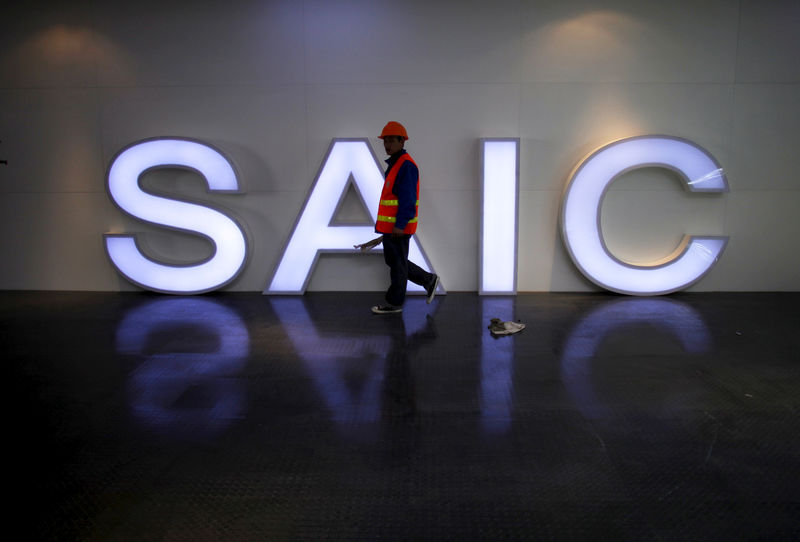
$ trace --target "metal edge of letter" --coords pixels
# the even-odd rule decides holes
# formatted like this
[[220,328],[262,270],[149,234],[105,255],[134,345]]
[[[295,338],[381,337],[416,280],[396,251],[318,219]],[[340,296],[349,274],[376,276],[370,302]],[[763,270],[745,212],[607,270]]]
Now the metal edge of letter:
[[[156,136],[135,141],[119,149],[112,157],[105,171],[104,182],[106,195],[120,212],[140,222],[147,223],[159,228],[197,236],[208,240],[213,249],[211,255],[201,260],[189,263],[183,262],[166,263],[152,258],[140,247],[147,242],[138,238],[143,232],[119,233],[102,233],[104,251],[113,268],[128,281],[141,288],[153,292],[176,295],[194,295],[214,291],[229,285],[239,277],[251,258],[251,233],[245,222],[241,221],[230,209],[221,205],[172,194],[166,196],[145,191],[141,185],[142,177],[148,172],[164,168],[181,169],[197,173],[204,181],[206,194],[223,194],[242,195],[246,193],[240,188],[238,168],[228,155],[215,146],[199,139],[179,136]],[[131,214],[120,206],[110,193],[109,178],[111,168],[122,153],[138,145],[149,142],[162,140],[181,140],[199,144],[210,148],[222,156],[231,167],[237,183],[237,190],[212,190],[205,175],[198,170],[184,165],[164,164],[150,167],[140,172],[137,180],[140,190],[148,194],[173,200],[207,207],[220,213],[232,220],[242,233],[245,241],[245,256],[237,270],[229,279],[213,287],[200,290],[184,292],[158,289],[143,284],[121,271],[111,258],[105,238],[120,237],[133,238],[143,257],[154,263],[171,267],[191,267],[205,263],[211,260],[217,252],[216,243],[208,236],[196,231],[179,228],[146,220]]]
[[[713,269],[727,247],[729,236],[719,235],[684,235],[677,248],[670,254],[673,258],[661,264],[650,266],[634,265],[619,259],[607,249],[600,222],[602,205],[609,188],[618,177],[628,172],[645,167],[659,167],[668,169],[678,174],[682,181],[681,185],[684,190],[700,193],[729,193],[729,186],[726,174],[714,156],[704,148],[690,140],[676,136],[657,134],[650,134],[622,138],[606,143],[584,156],[572,170],[568,176],[563,190],[559,212],[559,228],[563,243],[573,263],[585,278],[603,289],[617,293],[634,296],[652,296],[669,294],[687,288],[701,280]],[[718,257],[706,270],[693,280],[678,287],[656,292],[640,293],[613,287],[595,279],[580,263],[575,256],[566,233],[565,212],[568,196],[574,180],[587,163],[598,154],[612,147],[639,139],[667,139],[682,142],[699,150],[713,162],[721,172],[724,187],[720,189],[695,189],[683,172],[668,164],[654,162],[637,164],[623,169],[615,174],[604,188],[595,213],[602,249],[610,259],[628,268],[646,270],[665,266],[684,255],[694,239],[718,239],[723,241]]]
[[[520,177],[520,138],[479,138],[479,144],[480,148],[479,159],[480,198],[479,203],[480,217],[478,245],[479,249],[478,276],[478,292],[480,296],[486,296],[517,295],[518,279],[519,223],[519,199]],[[485,218],[483,210],[484,202],[484,158],[486,142],[514,142],[516,147],[515,166],[515,215],[513,273],[513,288],[509,291],[484,291],[483,286],[483,267],[484,253],[483,249],[484,235],[484,224]]]

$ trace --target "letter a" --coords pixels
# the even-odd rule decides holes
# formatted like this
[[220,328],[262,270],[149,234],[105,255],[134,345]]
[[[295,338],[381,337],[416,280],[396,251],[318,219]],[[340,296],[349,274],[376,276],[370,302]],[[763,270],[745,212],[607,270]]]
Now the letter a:
[[[353,246],[375,236],[374,223],[377,218],[377,206],[384,180],[379,164],[366,138],[353,139],[334,139],[294,227],[280,261],[264,294],[304,294],[312,271],[321,252],[355,253]],[[355,189],[373,222],[362,225],[334,225],[334,216],[351,180]],[[419,262],[421,267],[430,272],[431,266],[416,238],[412,237],[409,250],[409,259]],[[422,291],[421,287],[409,282],[409,291]]]

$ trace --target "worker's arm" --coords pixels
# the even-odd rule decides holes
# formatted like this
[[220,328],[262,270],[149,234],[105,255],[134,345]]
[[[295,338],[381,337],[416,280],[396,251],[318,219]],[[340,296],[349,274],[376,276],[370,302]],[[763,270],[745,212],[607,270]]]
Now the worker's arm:
[[401,235],[410,220],[414,218],[416,214],[417,196],[417,187],[419,176],[418,170],[414,162],[406,161],[400,168],[395,179],[392,191],[398,200],[398,208],[393,233]]

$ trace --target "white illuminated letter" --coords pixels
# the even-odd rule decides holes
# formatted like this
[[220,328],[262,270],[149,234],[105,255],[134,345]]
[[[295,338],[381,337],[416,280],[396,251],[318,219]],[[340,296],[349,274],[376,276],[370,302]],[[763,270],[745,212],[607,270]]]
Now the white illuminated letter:
[[[384,180],[380,167],[366,139],[334,139],[295,225],[280,262],[264,294],[303,294],[320,252],[357,253],[353,246],[375,237],[374,222],[377,218],[377,208]],[[351,180],[356,191],[373,222],[365,225],[334,225],[334,216]],[[432,269],[415,237],[411,237],[409,258],[428,272]],[[408,282],[408,292],[424,292],[424,288]]]
[[239,192],[238,180],[231,163],[216,150],[202,143],[184,139],[163,138],[138,142],[121,151],[112,162],[107,175],[107,189],[111,198],[122,210],[135,218],[158,225],[199,234],[209,239],[214,246],[214,253],[211,258],[195,265],[169,265],[153,261],[141,252],[137,246],[135,234],[105,234],[106,250],[113,264],[126,278],[145,288],[161,292],[187,294],[204,292],[216,289],[233,280],[243,268],[247,255],[247,242],[245,234],[238,224],[226,214],[206,206],[153,195],[142,191],[138,178],[149,169],[164,167],[180,167],[197,171],[206,179],[209,192]]
[[519,170],[519,139],[482,139],[481,143],[482,195],[481,255],[479,285],[480,295],[495,294],[516,294]]
[[616,141],[597,150],[579,164],[569,179],[561,207],[561,229],[566,246],[574,262],[585,276],[603,288],[617,292],[634,295],[659,295],[681,290],[701,279],[715,264],[727,244],[728,236],[685,236],[677,249],[665,258],[647,265],[636,265],[619,260],[610,253],[605,244],[600,225],[600,210],[607,189],[617,177],[633,169],[644,167],[663,167],[677,172],[690,192],[728,192],[727,180],[720,166],[710,154],[690,141],[668,136],[641,136]]

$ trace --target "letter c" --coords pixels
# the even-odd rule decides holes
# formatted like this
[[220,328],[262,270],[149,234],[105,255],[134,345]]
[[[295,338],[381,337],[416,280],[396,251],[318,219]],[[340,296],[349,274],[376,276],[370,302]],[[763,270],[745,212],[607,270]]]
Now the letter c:
[[604,241],[600,225],[600,213],[602,202],[608,188],[617,177],[633,169],[644,167],[663,167],[677,172],[690,192],[725,192],[729,190],[727,180],[721,167],[709,153],[690,141],[670,136],[640,136],[620,140],[609,144],[592,153],[575,168],[567,184],[561,207],[561,231],[567,249],[573,261],[584,275],[599,286],[615,292],[633,295],[659,295],[681,290],[700,280],[715,265],[727,244],[728,236],[685,236],[676,250],[665,258],[647,265],[635,265],[618,259],[611,254]]

